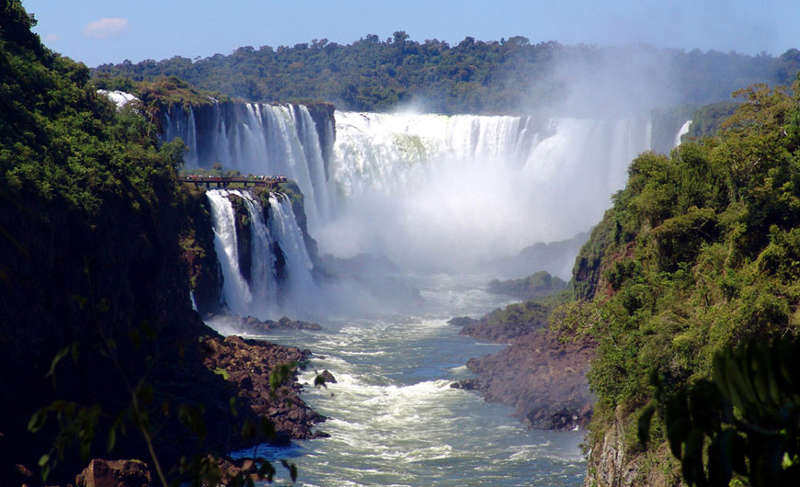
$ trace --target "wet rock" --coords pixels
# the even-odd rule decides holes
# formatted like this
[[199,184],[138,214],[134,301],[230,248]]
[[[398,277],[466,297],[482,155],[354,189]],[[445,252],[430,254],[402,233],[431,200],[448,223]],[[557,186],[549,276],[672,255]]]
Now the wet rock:
[[319,376],[323,378],[325,381],[325,383],[337,383],[337,381],[331,372],[329,372],[326,368]]
[[547,328],[550,308],[531,300],[494,311],[479,319],[455,318],[448,322],[462,327],[461,333],[478,339],[509,343],[508,347],[494,354],[469,360],[466,367],[478,377],[460,381],[450,387],[478,391],[486,400],[506,404],[515,408],[514,415],[531,427],[542,429],[568,430],[587,426],[591,415],[594,398],[590,392],[586,376],[596,345],[590,338],[558,337]]
[[[238,336],[229,336],[223,339],[219,337],[207,337],[203,342],[205,352],[204,365],[210,370],[215,371],[227,381],[236,386],[239,403],[244,405],[256,416],[269,418],[275,426],[276,435],[273,441],[283,443],[293,439],[305,439],[327,437],[325,433],[314,431],[313,426],[327,419],[309,408],[300,397],[302,387],[297,380],[298,366],[306,362],[311,354],[309,350],[301,350],[295,347],[285,347],[262,341],[245,339]],[[289,364],[290,372],[286,380],[274,391],[270,385],[270,375],[277,367]]]
[[451,383],[450,387],[455,389],[472,390],[479,390],[481,387],[480,381],[476,378],[471,378]]
[[323,329],[320,325],[316,323],[297,320],[292,320],[287,317],[281,317],[278,321],[268,320],[260,320],[251,316],[242,318],[239,325],[242,331],[253,333],[266,333],[278,330],[312,330],[317,331]]
[[152,478],[147,464],[139,460],[115,460],[93,459],[85,469],[75,478],[76,487],[151,487]]
[[470,359],[467,364],[468,369],[477,375],[481,386],[478,390],[487,400],[507,404],[515,408],[514,415],[533,428],[544,429],[569,430],[587,426],[591,415],[594,398],[589,389],[586,374],[595,349],[595,343],[588,339],[563,342],[548,331],[543,330],[514,339],[509,346],[495,354],[480,358]]

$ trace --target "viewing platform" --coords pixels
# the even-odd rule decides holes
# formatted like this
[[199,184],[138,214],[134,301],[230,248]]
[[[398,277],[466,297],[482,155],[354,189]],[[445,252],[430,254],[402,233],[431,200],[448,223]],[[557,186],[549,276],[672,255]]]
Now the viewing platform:
[[239,184],[245,187],[250,185],[255,186],[271,187],[289,181],[285,176],[253,176],[249,177],[241,176],[229,177],[211,176],[190,175],[177,178],[179,182],[186,183],[191,183],[198,187],[204,184],[207,189],[213,186],[219,188],[226,188],[230,185],[235,184]]

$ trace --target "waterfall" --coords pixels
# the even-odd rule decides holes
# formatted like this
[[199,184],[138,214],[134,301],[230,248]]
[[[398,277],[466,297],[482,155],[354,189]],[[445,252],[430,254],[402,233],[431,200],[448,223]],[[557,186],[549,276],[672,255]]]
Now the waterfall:
[[235,217],[232,204],[228,197],[228,190],[210,190],[205,193],[211,206],[215,248],[223,274],[223,297],[228,307],[233,311],[239,313],[248,309],[253,297],[248,284],[240,272]]
[[288,293],[284,294],[293,305],[302,305],[304,299],[314,296],[316,289],[312,274],[313,266],[302,232],[298,226],[291,202],[285,194],[277,193],[270,193],[269,200],[271,213],[270,220],[270,230],[284,255],[288,285]]
[[274,310],[277,304],[277,295],[278,285],[276,277],[276,259],[272,252],[272,240],[268,229],[264,221],[264,212],[259,202],[247,191],[231,191],[243,199],[249,215],[251,236],[251,253],[252,259],[250,277],[250,290],[253,299],[248,313],[257,316],[267,316],[270,310]]
[[681,143],[682,137],[688,133],[692,122],[692,120],[687,120],[680,128],[674,139],[673,147],[678,147]]
[[337,135],[328,179],[339,215],[314,234],[325,251],[345,257],[364,252],[386,255],[398,264],[421,269],[460,269],[491,257],[514,254],[534,243],[568,239],[596,224],[610,205],[610,196],[624,186],[630,161],[651,146],[652,126],[648,117],[621,119],[593,119],[421,114],[388,114],[339,112],[335,114]]
[[[224,102],[192,107],[174,106],[165,117],[165,138],[182,137],[190,147],[186,164],[209,168],[216,160],[243,173],[283,175],[295,180],[303,193],[309,232],[318,240],[323,252],[346,258],[363,252],[387,256],[397,264],[421,270],[455,269],[494,257],[513,255],[533,243],[566,240],[596,224],[610,204],[611,195],[625,185],[629,161],[652,146],[652,122],[646,117],[619,119],[594,119],[394,113],[335,112],[332,117],[314,117],[307,106]],[[272,292],[267,278],[249,283],[248,291],[259,295],[258,302],[284,296],[283,292]],[[298,254],[292,274],[293,290],[302,295],[311,278],[298,285],[298,273],[309,274]],[[267,245],[278,241],[279,231],[270,220],[265,233]],[[282,199],[272,199],[270,211],[279,216]],[[267,262],[255,274],[266,275]],[[261,229],[253,229],[256,239]]]
[[[286,311],[295,312],[304,304],[303,300],[317,290],[312,275],[313,265],[308,252],[302,231],[297,222],[290,199],[283,193],[270,193],[268,198],[269,212],[268,224],[265,220],[265,212],[259,200],[246,190],[230,190],[214,189],[205,192],[211,205],[215,247],[223,275],[222,297],[228,309],[235,314],[242,316],[252,315],[262,319],[276,318]],[[241,198],[249,216],[250,246],[251,259],[249,281],[243,277],[240,267],[240,260],[234,209],[230,197]],[[283,261],[285,283],[279,281],[276,253],[280,253]]]
[[273,105],[253,103],[235,103],[227,102],[191,107],[175,105],[164,115],[164,140],[171,140],[180,136],[189,148],[185,160],[187,166],[209,169],[218,161],[227,169],[237,170],[244,174],[276,176],[285,176],[297,182],[306,199],[306,211],[309,223],[313,228],[320,219],[326,218],[331,209],[326,172],[325,148],[321,140],[334,140],[327,134],[319,134],[313,119],[307,107],[303,105]]
[[524,159],[528,149],[538,135],[531,126],[529,117],[455,115],[451,116],[428,114],[386,114],[347,112],[335,112],[337,132],[331,176],[340,198],[346,200],[358,194],[374,190],[383,191],[401,191],[408,186],[417,184],[427,177],[426,170],[430,163],[456,161],[465,166],[479,162],[485,167],[495,164],[519,165]]

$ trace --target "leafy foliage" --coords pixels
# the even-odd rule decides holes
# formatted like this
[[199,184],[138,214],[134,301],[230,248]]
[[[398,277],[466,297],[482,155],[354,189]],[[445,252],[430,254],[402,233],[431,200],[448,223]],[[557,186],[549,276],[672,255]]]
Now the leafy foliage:
[[[799,334],[797,309],[800,302],[798,237],[800,189],[800,81],[790,90],[757,85],[736,93],[745,100],[721,126],[718,135],[682,144],[668,157],[645,152],[631,163],[627,187],[614,196],[614,207],[608,211],[579,256],[573,282],[577,296],[592,301],[594,313],[590,334],[598,341],[598,352],[588,378],[599,399],[593,428],[600,431],[619,409],[629,418],[642,418],[642,425],[654,423],[643,437],[656,444],[669,440],[673,452],[684,461],[685,479],[703,486],[712,470],[703,470],[703,459],[731,446],[729,431],[707,417],[732,410],[722,399],[732,402],[734,415],[763,426],[765,420],[734,397],[738,394],[725,371],[761,367],[752,355],[725,355],[749,344]],[[687,410],[653,416],[650,400],[669,405],[676,397]],[[706,451],[703,436],[714,434],[723,442]],[[763,485],[751,464],[743,474],[755,485]],[[695,426],[675,426],[679,416]],[[711,377],[722,391],[721,397],[710,384]],[[651,376],[660,377],[658,390],[652,385]],[[792,392],[783,385],[778,386],[781,394]],[[681,430],[680,441],[669,436]],[[787,449],[790,463],[796,450]]]
[[[134,102],[119,110],[97,91],[87,68],[44,48],[30,29],[35,22],[18,0],[0,0],[0,254],[0,336],[0,389],[7,399],[0,407],[0,479],[13,483],[19,477],[14,465],[24,465],[50,481],[70,481],[88,458],[114,451],[115,455],[146,458],[154,466],[160,484],[198,479],[197,453],[232,450],[230,431],[254,418],[238,411],[235,404],[217,400],[233,393],[222,377],[204,368],[198,337],[212,333],[191,310],[188,293],[189,283],[179,244],[184,230],[186,198],[177,190],[176,169],[182,162],[183,142],[160,143],[153,111],[165,96],[207,97],[172,79],[138,87],[142,103]],[[275,436],[274,426],[265,424],[247,429],[250,443]],[[126,87],[122,79],[114,87]]]
[[798,342],[789,340],[777,340],[770,344],[750,343],[736,350],[719,351],[715,354],[713,379],[700,379],[687,389],[675,392],[665,387],[662,381],[655,379],[657,406],[647,408],[640,421],[639,438],[645,445],[649,439],[649,429],[653,413],[657,410],[667,427],[667,436],[672,454],[682,461],[683,478],[692,486],[727,486],[733,478],[754,486],[797,485],[800,480],[800,385],[795,372],[798,366]]
[[647,48],[599,48],[582,45],[566,46],[553,42],[531,43],[527,38],[518,36],[498,41],[483,41],[468,37],[454,46],[436,39],[419,42],[411,40],[406,32],[398,31],[384,41],[371,34],[347,46],[321,39],[288,47],[241,47],[228,56],[218,55],[195,61],[178,56],[160,61],[148,60],[136,64],[126,61],[118,65],[104,64],[94,70],[95,78],[112,86],[120,76],[139,81],[176,76],[200,87],[253,101],[287,101],[301,99],[330,100],[345,110],[384,111],[408,102],[421,103],[430,111],[448,113],[515,113],[533,107],[546,108],[548,103],[565,98],[566,82],[563,70],[572,63],[584,66],[587,74],[599,71],[608,59],[637,59],[643,56],[675,73],[669,81],[671,91],[684,94],[677,103],[707,103],[727,99],[732,90],[757,82],[790,83],[800,64],[795,53],[789,51],[779,58],[710,52],[666,50]]

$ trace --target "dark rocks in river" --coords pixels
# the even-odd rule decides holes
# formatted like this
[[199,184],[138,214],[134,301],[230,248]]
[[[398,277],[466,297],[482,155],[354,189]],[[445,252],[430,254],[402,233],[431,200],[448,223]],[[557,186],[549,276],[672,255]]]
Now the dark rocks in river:
[[472,390],[479,390],[481,386],[480,381],[476,378],[470,378],[451,383],[450,387],[455,389]]
[[477,376],[454,383],[450,387],[478,391],[486,400],[506,404],[515,408],[514,415],[531,427],[542,429],[569,430],[587,425],[591,416],[593,400],[586,376],[595,348],[595,343],[586,338],[562,340],[547,328],[550,307],[529,301],[493,311],[480,319],[464,317],[450,319],[449,323],[462,327],[461,333],[476,338],[509,343],[508,347],[494,354],[469,360],[466,367]]
[[[303,366],[310,356],[310,351],[291,347],[285,347],[261,341],[243,339],[237,336],[229,336],[223,339],[219,337],[210,337],[203,340],[203,346],[206,352],[204,364],[208,369],[222,376],[225,381],[236,386],[238,400],[259,417],[264,417],[273,422],[277,435],[276,442],[287,442],[291,439],[305,439],[327,437],[325,433],[313,431],[312,426],[327,419],[310,409],[299,396],[302,387],[297,381],[298,367]],[[274,391],[270,384],[270,374],[275,368],[285,364],[291,365],[291,371],[286,381]]]
[[276,321],[270,320],[260,320],[251,316],[249,316],[241,319],[239,325],[244,332],[256,333],[261,332],[268,332],[280,330],[313,330],[317,331],[322,329],[321,325],[316,323],[297,320],[293,320],[285,316]]
[[587,426],[592,412],[593,397],[589,390],[586,375],[596,345],[587,339],[564,343],[549,331],[541,330],[514,339],[509,346],[495,354],[480,358],[469,359],[467,368],[478,376],[476,382],[468,384],[471,388],[479,391],[487,400],[507,404],[515,408],[514,415],[533,428],[544,429],[569,430]]
[[323,378],[325,383],[337,383],[337,381],[331,372],[326,369],[318,376]]

